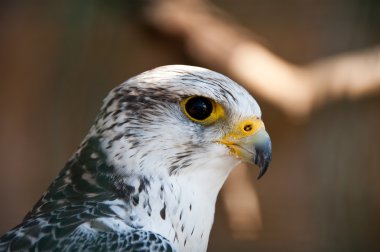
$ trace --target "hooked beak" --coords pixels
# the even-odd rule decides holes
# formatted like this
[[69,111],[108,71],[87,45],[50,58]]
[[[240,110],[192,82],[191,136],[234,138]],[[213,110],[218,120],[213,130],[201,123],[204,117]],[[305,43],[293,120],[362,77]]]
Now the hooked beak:
[[265,129],[261,129],[251,137],[251,139],[247,141],[252,143],[246,145],[242,144],[242,148],[248,148],[251,146],[253,146],[251,150],[247,149],[247,150],[242,152],[242,158],[248,162],[256,164],[259,168],[259,172],[258,179],[260,179],[266,172],[272,157],[271,142],[270,138],[268,134]]
[[[228,134],[221,142],[230,148],[232,154],[236,155],[237,157],[241,159],[245,162],[252,164],[256,164],[259,168],[259,172],[258,179],[259,179],[264,175],[267,170],[272,157],[271,141],[269,136],[265,129],[263,124],[261,120],[255,119],[254,121],[250,120],[249,123],[250,128],[252,129],[251,132],[243,132],[238,138],[236,132],[232,134]],[[248,123],[244,122],[244,126],[239,129],[245,129]]]

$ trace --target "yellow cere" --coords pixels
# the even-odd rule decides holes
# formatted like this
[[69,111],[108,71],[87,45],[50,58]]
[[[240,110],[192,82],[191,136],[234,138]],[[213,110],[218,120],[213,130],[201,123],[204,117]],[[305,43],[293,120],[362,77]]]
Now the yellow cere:
[[255,117],[253,118],[248,118],[241,121],[227,134],[226,134],[220,142],[221,143],[226,145],[230,148],[232,153],[236,155],[239,155],[239,147],[237,146],[237,142],[241,139],[255,134],[256,132],[265,127],[263,121],[260,119]]
[[243,120],[238,126],[239,130],[237,130],[238,135],[236,137],[238,138],[252,135],[258,131],[260,129],[264,127],[264,123],[258,118],[248,118],[250,119]]
[[198,120],[189,115],[185,108],[186,104],[189,99],[193,98],[193,96],[191,96],[189,97],[184,99],[180,101],[180,104],[182,108],[185,115],[193,121],[200,123],[204,125],[210,125],[220,119],[224,117],[225,115],[224,109],[221,105],[214,101],[215,100],[210,99],[210,101],[212,104],[212,111],[210,115],[205,119],[201,120]]

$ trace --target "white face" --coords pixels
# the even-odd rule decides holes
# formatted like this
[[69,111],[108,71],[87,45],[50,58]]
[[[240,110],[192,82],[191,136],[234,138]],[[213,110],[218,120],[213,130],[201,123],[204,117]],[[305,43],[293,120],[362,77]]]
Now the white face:
[[[114,180],[116,190],[124,195],[124,187],[130,187],[139,192],[139,199],[149,203],[150,215],[144,205],[139,204],[132,209],[138,215],[150,217],[134,221],[146,229],[160,234],[174,242],[179,251],[195,250],[200,251],[206,250],[209,233],[212,225],[216,198],[221,187],[232,168],[242,160],[260,165],[261,176],[265,171],[270,159],[270,140],[264,129],[259,106],[247,91],[223,75],[202,68],[186,66],[167,66],[151,70],[133,78],[112,90],[106,99],[98,117],[87,138],[96,138],[107,161],[111,175],[107,174]],[[146,187],[148,191],[139,191],[142,184]],[[162,217],[161,212],[164,208],[168,217]]]
[[[129,80],[113,90],[105,100],[104,105],[91,134],[96,134],[103,138],[104,147],[112,152],[110,161],[123,169],[126,165],[130,170],[132,166],[136,173],[144,169],[144,173],[177,174],[191,165],[203,163],[207,160],[215,158],[226,161],[231,159],[231,148],[221,142],[243,122],[255,120],[260,120],[261,112],[257,103],[247,91],[231,80],[222,75],[203,68],[184,66],[164,66],[141,74]],[[236,133],[233,138],[241,138],[240,133]],[[157,166],[165,170],[158,171]],[[237,151],[234,155],[240,155]]]

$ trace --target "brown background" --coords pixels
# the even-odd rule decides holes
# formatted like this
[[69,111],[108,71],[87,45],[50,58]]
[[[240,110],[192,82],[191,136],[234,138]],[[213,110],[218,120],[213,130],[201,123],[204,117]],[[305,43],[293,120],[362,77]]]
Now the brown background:
[[[160,35],[142,23],[137,10],[142,1],[75,1],[3,1],[0,6],[0,234],[16,225],[45,189],[73,152],[89,128],[104,97],[111,88],[133,75],[156,66],[175,63],[196,64],[186,57],[179,42]],[[313,112],[308,120],[298,121],[288,117],[259,97],[267,128],[271,135],[273,144],[273,162],[267,175],[261,181],[255,182],[256,171],[250,173],[260,198],[264,226],[258,241],[240,241],[232,239],[227,226],[225,212],[219,202],[209,248],[210,251],[380,251],[380,93],[374,93],[371,97],[355,100],[341,100]],[[375,45],[380,42],[380,1],[371,0],[219,0],[214,2],[240,22],[263,38],[272,51],[296,63],[306,63],[316,58]]]

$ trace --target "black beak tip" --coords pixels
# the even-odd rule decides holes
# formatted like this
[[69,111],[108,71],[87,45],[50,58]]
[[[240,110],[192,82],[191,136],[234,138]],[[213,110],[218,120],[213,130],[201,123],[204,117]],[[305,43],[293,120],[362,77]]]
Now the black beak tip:
[[256,148],[255,164],[259,166],[259,174],[257,178],[258,179],[260,179],[266,172],[268,168],[272,158],[271,143],[272,142],[268,141],[267,144],[263,145],[258,148]]
[[259,174],[257,178],[258,179],[260,179],[266,172],[269,166],[270,161],[265,161],[261,164],[257,164],[259,165]]

